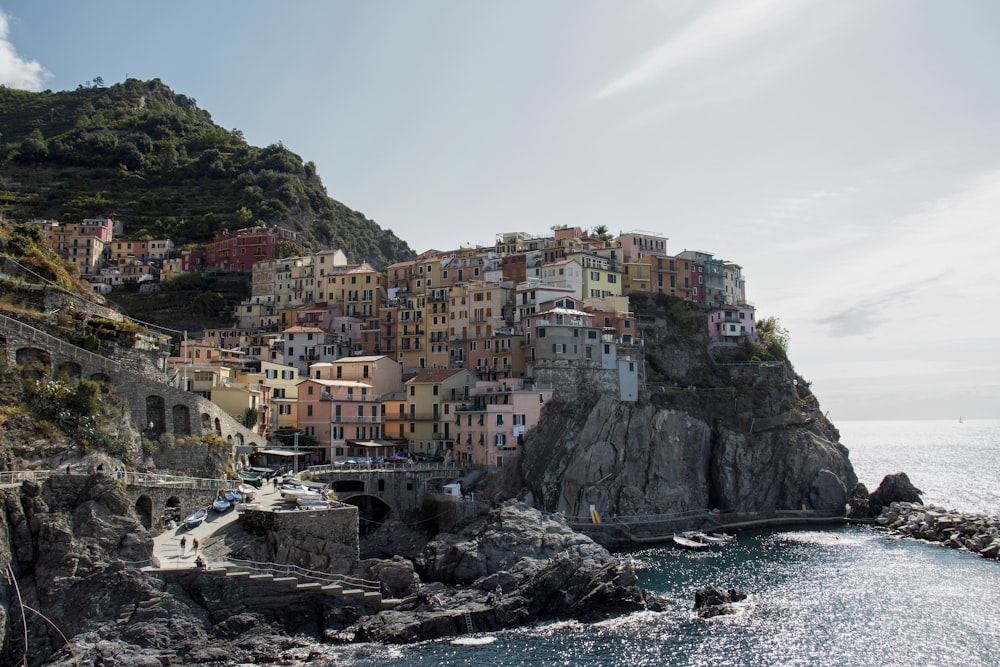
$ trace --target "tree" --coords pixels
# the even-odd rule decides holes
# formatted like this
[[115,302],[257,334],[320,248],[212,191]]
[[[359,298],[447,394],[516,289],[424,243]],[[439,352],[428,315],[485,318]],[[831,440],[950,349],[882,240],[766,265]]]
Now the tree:
[[593,230],[593,234],[598,237],[601,241],[606,243],[612,241],[612,236],[609,232],[607,226],[602,224],[603,225],[597,225]]
[[259,417],[257,409],[252,407],[247,407],[243,416],[243,423],[248,429],[252,429],[256,426]]
[[782,358],[787,357],[787,353],[788,345],[790,340],[789,333],[781,324],[779,319],[772,316],[758,321],[756,329],[757,335],[761,341],[774,356]]

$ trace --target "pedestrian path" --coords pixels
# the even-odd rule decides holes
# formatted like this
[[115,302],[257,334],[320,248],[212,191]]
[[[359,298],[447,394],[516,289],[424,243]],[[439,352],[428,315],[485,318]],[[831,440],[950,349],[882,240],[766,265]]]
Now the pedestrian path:
[[[153,557],[154,566],[164,569],[187,568],[195,567],[197,555],[193,547],[193,540],[198,538],[203,556],[219,540],[223,539],[222,535],[232,523],[238,521],[239,510],[233,508],[221,513],[210,509],[208,516],[203,523],[192,529],[187,529],[182,522],[173,529],[167,529],[154,538]],[[269,485],[257,491],[252,505],[264,509],[271,509],[282,505],[281,493]],[[211,556],[205,556],[209,566],[213,565]],[[183,548],[181,543],[182,537],[187,542]]]

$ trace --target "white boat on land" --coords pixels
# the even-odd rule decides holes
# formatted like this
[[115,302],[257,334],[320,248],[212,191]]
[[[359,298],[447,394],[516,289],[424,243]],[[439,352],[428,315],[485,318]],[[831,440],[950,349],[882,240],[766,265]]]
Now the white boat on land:
[[237,487],[237,489],[242,496],[243,496],[244,500],[248,502],[252,501],[255,495],[256,489],[252,486],[241,482]]
[[699,551],[708,550],[711,546],[707,543],[697,541],[684,536],[675,534],[673,537],[674,544],[680,548]]
[[294,502],[300,507],[324,507],[329,505],[329,500],[324,496],[316,498],[300,497]]
[[300,499],[317,499],[326,500],[326,495],[317,490],[301,486],[292,488],[282,488],[281,493],[283,500],[290,502],[296,502]]

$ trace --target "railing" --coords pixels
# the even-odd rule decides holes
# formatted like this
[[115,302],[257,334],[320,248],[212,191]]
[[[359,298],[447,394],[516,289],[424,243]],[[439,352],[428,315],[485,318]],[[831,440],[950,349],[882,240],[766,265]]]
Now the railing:
[[368,592],[380,592],[380,582],[357,578],[339,574],[327,573],[305,569],[295,565],[264,562],[257,562],[233,558],[229,557],[226,561],[235,567],[251,571],[256,573],[289,576],[308,580],[326,585],[331,584],[342,584],[346,587],[350,587]]
[[[109,470],[105,474],[125,481],[127,485],[154,487],[166,487],[216,491],[220,488],[235,489],[240,482],[239,480],[227,480],[178,476],[154,473],[120,472]],[[37,470],[0,472],[0,485],[11,485],[20,483],[24,481],[42,481],[53,475],[65,475],[90,476],[92,471],[82,472],[69,468],[65,470]]]
[[35,470],[33,471],[12,471],[0,472],[0,486],[6,486],[19,484],[24,481],[43,481],[53,474],[55,471],[47,470]]
[[0,323],[5,331],[16,333],[61,355],[69,356],[77,360],[86,360],[107,370],[119,371],[120,367],[119,362],[68,343],[57,337],[6,316],[0,315]]
[[368,461],[350,465],[324,464],[310,466],[306,469],[311,473],[320,474],[338,473],[343,474],[354,474],[360,472],[379,473],[392,472],[437,472],[442,471],[456,476],[464,473],[471,465],[465,466],[456,461],[446,462],[438,462],[416,461],[412,463],[390,463],[386,462],[372,463]]
[[373,416],[342,415],[340,416],[334,416],[331,421],[331,423],[357,423],[376,424],[383,423],[384,419],[379,416],[371,417]]
[[240,484],[240,480],[229,480],[178,476],[154,473],[125,472],[119,475],[128,485],[154,487],[167,487],[202,490],[234,489]]
[[320,394],[320,401],[333,401],[356,402],[377,402],[381,399],[381,395],[372,394],[358,395],[351,394],[349,395],[338,395],[325,392]]

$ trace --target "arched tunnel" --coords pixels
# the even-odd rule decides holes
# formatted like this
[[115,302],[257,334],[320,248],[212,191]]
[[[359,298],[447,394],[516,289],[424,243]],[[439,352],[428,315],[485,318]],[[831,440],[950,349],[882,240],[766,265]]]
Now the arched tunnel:
[[365,486],[364,481],[353,479],[335,481],[331,486],[341,501],[358,507],[359,529],[359,535],[364,536],[370,534],[379,528],[389,516],[392,508],[380,498],[365,493]]

